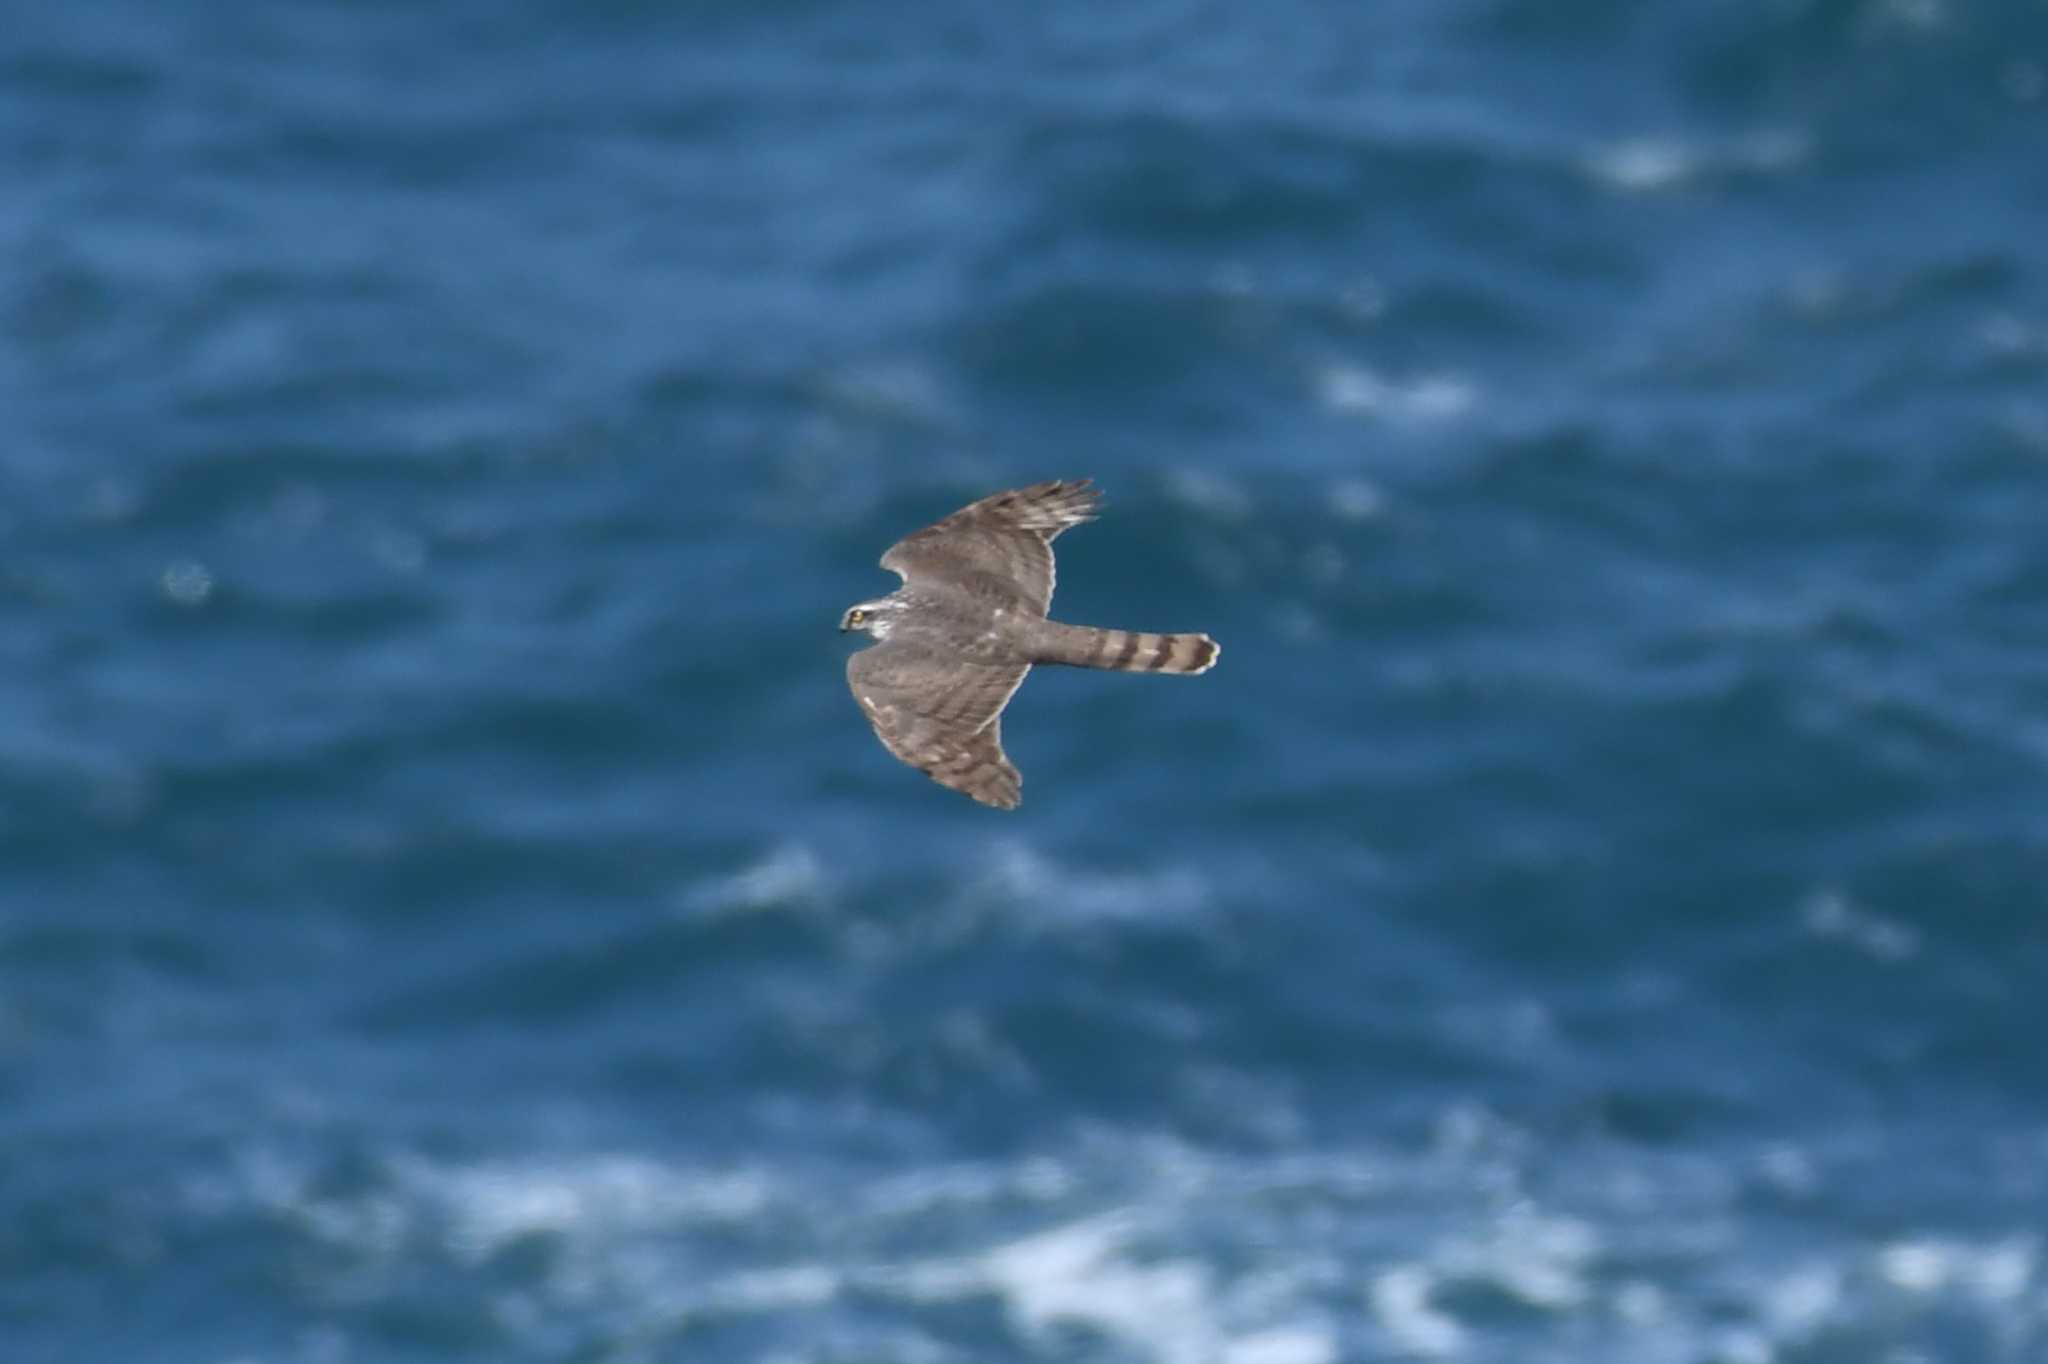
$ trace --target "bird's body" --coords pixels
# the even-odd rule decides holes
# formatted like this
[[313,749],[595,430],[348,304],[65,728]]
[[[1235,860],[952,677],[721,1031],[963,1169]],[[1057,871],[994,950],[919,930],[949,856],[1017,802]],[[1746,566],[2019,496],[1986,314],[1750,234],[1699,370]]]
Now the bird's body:
[[1035,663],[1194,675],[1212,667],[1220,649],[1207,635],[1148,633],[1068,625],[1047,619],[1056,576],[1050,541],[1068,527],[1093,518],[1100,495],[1084,480],[1048,482],[987,497],[894,544],[880,562],[905,580],[896,592],[848,609],[840,628],[868,632],[879,642],[848,659],[849,686],[882,742],[898,758],[987,805],[1014,809],[1022,781],[1000,746],[1000,713]]

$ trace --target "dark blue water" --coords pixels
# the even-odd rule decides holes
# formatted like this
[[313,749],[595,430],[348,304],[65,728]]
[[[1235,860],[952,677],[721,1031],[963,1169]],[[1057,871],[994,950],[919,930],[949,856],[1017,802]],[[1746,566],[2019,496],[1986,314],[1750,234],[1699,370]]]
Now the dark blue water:
[[[0,54],[0,1360],[266,1364],[507,1360],[1188,1364],[1957,1364],[2048,1360],[2048,10],[2021,0],[1410,0],[1373,6],[375,3],[14,5]],[[1005,718],[1027,798],[1013,816],[981,809],[889,759],[845,693],[839,611],[894,584],[874,561],[893,538],[999,487],[1083,475],[1108,490],[1104,519],[1060,541],[1063,618],[1216,635],[1223,663],[1200,680],[1041,673]]]

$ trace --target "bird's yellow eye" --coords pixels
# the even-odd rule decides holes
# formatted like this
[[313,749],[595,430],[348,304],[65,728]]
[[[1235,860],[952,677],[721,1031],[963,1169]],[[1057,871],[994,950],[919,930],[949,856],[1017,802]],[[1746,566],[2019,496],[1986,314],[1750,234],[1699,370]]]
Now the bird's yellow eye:
[[865,610],[859,609],[854,609],[849,612],[848,617],[849,623],[857,625],[864,623],[868,614]]

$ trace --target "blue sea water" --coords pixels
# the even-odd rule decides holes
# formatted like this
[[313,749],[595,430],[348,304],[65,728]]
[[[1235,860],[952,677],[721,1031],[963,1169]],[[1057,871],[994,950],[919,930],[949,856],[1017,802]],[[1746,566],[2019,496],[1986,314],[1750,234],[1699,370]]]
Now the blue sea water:
[[[1554,0],[989,5],[110,1],[9,8],[0,54],[0,1364],[573,1361],[1658,1364],[2026,1364],[2048,1355],[2048,6],[2028,0]],[[874,560],[895,537],[997,488],[1088,475],[1108,491],[1103,519],[1060,540],[1063,619],[1215,634],[1223,662],[1197,681],[1041,671],[1005,716],[1025,805],[985,811],[888,758],[845,694],[839,611],[894,584]]]

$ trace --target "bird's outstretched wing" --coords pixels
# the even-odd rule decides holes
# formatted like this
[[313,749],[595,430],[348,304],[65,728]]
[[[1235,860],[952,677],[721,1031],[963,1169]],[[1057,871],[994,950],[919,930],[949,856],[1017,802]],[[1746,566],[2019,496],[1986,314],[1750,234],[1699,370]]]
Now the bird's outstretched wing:
[[1020,801],[1021,778],[1001,748],[999,715],[1029,670],[1029,664],[969,661],[953,654],[943,654],[912,640],[885,641],[851,655],[846,666],[850,689],[880,740],[894,756],[947,786],[997,808],[1013,809]]
[[1048,611],[1056,579],[1051,541],[1066,528],[1094,519],[1101,494],[1085,479],[1046,482],[986,497],[897,542],[882,556],[881,565],[913,584],[973,585],[981,595],[1006,594],[1040,617]]

